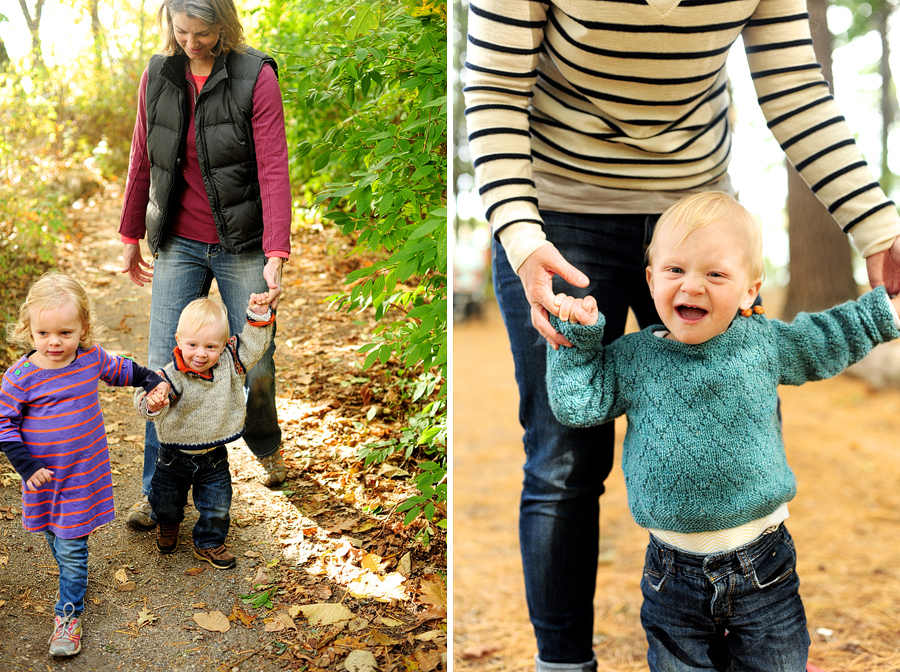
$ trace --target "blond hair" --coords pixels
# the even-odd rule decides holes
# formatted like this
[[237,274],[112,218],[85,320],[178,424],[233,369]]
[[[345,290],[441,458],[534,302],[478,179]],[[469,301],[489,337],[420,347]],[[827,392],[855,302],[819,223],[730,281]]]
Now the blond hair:
[[227,341],[230,335],[227,312],[225,306],[219,302],[209,298],[205,297],[190,302],[184,309],[180,315],[176,330],[176,334],[183,337],[186,331],[194,331],[213,325],[220,328],[223,335],[223,342]]
[[82,285],[69,276],[58,272],[47,272],[30,285],[25,301],[19,308],[18,323],[7,325],[7,338],[10,342],[29,348],[34,345],[31,330],[33,316],[47,310],[55,310],[69,303],[75,306],[84,329],[80,344],[84,348],[89,348],[94,345],[96,337],[101,330],[98,324],[88,296]]
[[663,235],[676,230],[681,232],[679,243],[683,241],[693,232],[715,222],[727,223],[733,225],[735,231],[742,233],[746,239],[743,248],[746,255],[747,268],[751,279],[764,277],[764,266],[761,229],[758,219],[729,194],[721,191],[709,191],[685,197],[667,209],[661,216],[655,228],[647,253],[647,259],[650,264],[658,242]]
[[164,0],[157,13],[157,22],[162,38],[162,45],[159,53],[169,56],[184,54],[175,37],[172,19],[175,14],[183,12],[187,17],[199,20],[210,27],[217,25],[220,27],[219,40],[210,52],[213,57],[225,56],[234,51],[241,53],[246,51],[243,28],[233,0]]

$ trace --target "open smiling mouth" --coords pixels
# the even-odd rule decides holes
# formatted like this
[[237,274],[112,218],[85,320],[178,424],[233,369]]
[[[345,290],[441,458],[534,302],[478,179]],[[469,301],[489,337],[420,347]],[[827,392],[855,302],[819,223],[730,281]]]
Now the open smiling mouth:
[[698,307],[686,305],[682,305],[677,307],[676,306],[676,311],[682,319],[689,321],[695,321],[699,320],[706,315],[709,311]]

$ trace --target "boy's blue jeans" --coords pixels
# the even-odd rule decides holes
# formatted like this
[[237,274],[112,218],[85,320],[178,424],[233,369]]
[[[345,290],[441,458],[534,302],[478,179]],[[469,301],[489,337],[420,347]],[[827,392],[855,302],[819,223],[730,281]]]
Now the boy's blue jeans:
[[[545,382],[546,342],[531,325],[530,309],[521,282],[510,266],[501,244],[493,245],[493,277],[495,292],[510,340],[520,398],[519,419],[524,429],[525,465],[520,510],[520,542],[529,612],[538,644],[538,668],[549,662],[552,669],[592,670],[596,667],[592,650],[593,608],[599,539],[599,498],[614,457],[614,424],[577,430],[558,424],[549,407]],[[592,294],[608,321],[603,342],[608,343],[623,333],[630,306],[642,327],[659,321],[646,284],[644,253],[659,215],[575,215],[542,211],[547,237],[560,251],[564,258],[587,275],[591,283],[587,289],[574,288],[554,278],[554,290],[580,297]]]
[[[262,274],[266,261],[262,248],[236,254],[228,254],[219,246],[169,235],[161,244],[154,260],[150,316],[148,369],[157,370],[172,360],[177,323],[182,310],[189,303],[208,294],[212,280],[216,280],[220,296],[227,310],[231,335],[239,334],[246,323],[246,313],[250,294],[269,291]],[[260,361],[246,373],[245,389],[248,393],[246,426],[243,438],[254,455],[261,458],[276,452],[282,442],[275,404],[275,370],[273,355],[275,347],[274,339]],[[153,422],[146,422],[142,487],[143,494],[148,496],[159,449],[159,443]]]
[[161,525],[173,526],[182,523],[189,490],[193,487],[193,504],[200,514],[192,532],[193,542],[199,549],[213,548],[225,543],[230,524],[230,511],[232,492],[227,450],[225,446],[220,446],[205,454],[191,455],[161,445],[148,499],[153,511],[152,517]]
[[66,539],[56,536],[53,532],[45,530],[44,534],[59,569],[59,599],[54,608],[55,614],[61,617],[73,614],[72,610],[65,611],[65,604],[71,604],[74,608],[74,615],[79,617],[84,609],[84,602],[88,581],[88,535],[72,539]]
[[663,544],[651,535],[641,586],[644,597],[641,618],[649,644],[648,661],[651,672],[684,672],[700,670],[727,672],[805,672],[810,641],[804,609],[800,596],[794,544],[785,526],[781,525],[776,531],[762,536],[745,546],[731,551],[709,555],[687,553]]

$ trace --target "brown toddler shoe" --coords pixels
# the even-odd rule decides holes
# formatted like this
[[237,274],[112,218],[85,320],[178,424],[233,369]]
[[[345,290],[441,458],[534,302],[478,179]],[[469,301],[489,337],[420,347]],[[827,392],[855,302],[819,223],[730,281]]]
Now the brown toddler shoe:
[[193,554],[195,558],[203,560],[207,562],[217,569],[223,570],[235,567],[236,563],[235,556],[229,552],[223,544],[216,547],[202,549],[194,545],[193,550]]
[[158,529],[158,536],[156,544],[159,552],[163,554],[170,554],[176,552],[178,545],[178,536],[180,524],[170,526],[159,524]]

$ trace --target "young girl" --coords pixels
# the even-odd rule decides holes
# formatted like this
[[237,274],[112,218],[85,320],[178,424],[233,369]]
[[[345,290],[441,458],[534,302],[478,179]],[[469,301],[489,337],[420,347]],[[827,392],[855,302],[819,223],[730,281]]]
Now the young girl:
[[20,310],[18,324],[8,326],[8,339],[31,349],[5,373],[0,391],[0,447],[23,480],[23,526],[30,532],[43,532],[59,568],[59,593],[49,651],[51,656],[71,656],[81,651],[81,617],[87,585],[88,555],[87,534],[114,518],[113,491],[104,422],[99,405],[98,379],[112,386],[140,386],[149,391],[153,406],[160,409],[166,402],[168,386],[159,375],[124,357],[111,356],[94,343],[95,321],[86,292],[80,284],[61,273],[47,273],[32,285]]
[[785,527],[787,504],[796,495],[796,480],[787,462],[779,422],[777,387],[835,376],[868,353],[875,345],[898,337],[899,298],[889,299],[883,287],[822,313],[801,314],[790,324],[768,319],[753,307],[763,278],[760,226],[744,208],[722,192],[710,192],[683,199],[661,216],[648,250],[647,283],[662,323],[602,345],[604,321],[593,298],[556,297],[560,317],[553,325],[573,344],[573,348],[548,349],[547,385],[552,410],[562,423],[582,427],[605,423],[625,413],[629,419],[621,458],[631,514],[650,534],[642,584],[644,600],[641,617],[649,645],[648,659],[650,671],[727,670],[805,670],[809,643],[805,614],[798,590],[795,547]]

